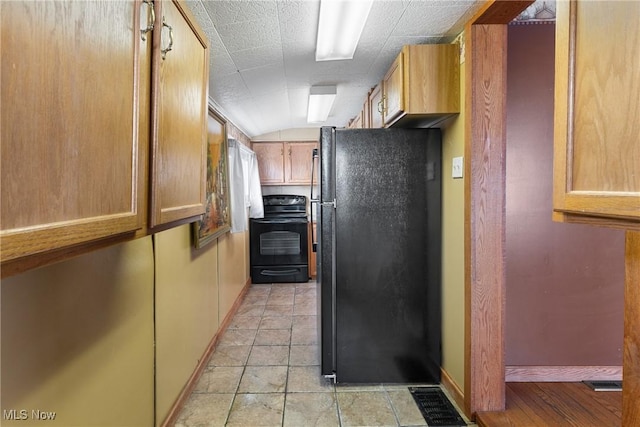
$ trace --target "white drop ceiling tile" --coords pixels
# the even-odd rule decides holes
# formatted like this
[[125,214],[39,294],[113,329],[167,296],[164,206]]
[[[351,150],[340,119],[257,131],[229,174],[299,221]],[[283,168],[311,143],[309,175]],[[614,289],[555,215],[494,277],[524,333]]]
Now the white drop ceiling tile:
[[285,64],[287,80],[295,85],[310,84],[326,84],[343,82],[347,80],[353,81],[368,73],[371,65],[369,62],[348,60],[338,61],[323,61],[318,63],[287,58]]
[[233,75],[220,76],[214,75],[215,71],[210,73],[210,81],[215,83],[214,85],[210,85],[209,91],[212,98],[222,105],[228,103],[232,103],[237,100],[252,98],[248,89],[239,73],[231,74]]
[[277,18],[278,14],[278,2],[271,0],[242,0],[240,1],[236,0],[231,2],[238,6],[244,3],[246,4],[241,7],[242,11],[236,15],[236,22],[251,21],[258,21],[267,18]]
[[259,96],[268,93],[276,93],[286,91],[287,87],[284,70],[281,66],[267,65],[269,66],[259,67],[241,71],[240,73],[248,89],[253,96]]
[[238,73],[237,67],[229,55],[226,51],[225,51],[215,55],[210,55],[210,72],[212,77],[216,78],[222,76],[226,76]]
[[464,24],[486,0],[375,0],[353,60],[315,63],[315,44],[320,0],[186,0],[210,41],[210,95],[233,122],[250,136],[293,127],[310,127],[306,122],[306,106],[309,87],[314,84],[337,84],[339,92],[334,108],[326,125],[344,126],[360,110],[369,89],[379,82],[404,44],[437,43],[448,42],[463,29]]
[[398,20],[400,19],[404,12],[404,7],[401,2],[391,1],[374,1],[368,18],[362,33],[359,44],[369,44],[373,43],[379,45],[381,40],[385,40],[390,35],[394,29]]
[[245,70],[253,68],[260,67],[267,65],[276,64],[281,65],[283,60],[282,46],[279,44],[275,45],[269,45],[240,51],[232,52],[230,56],[239,71]]
[[267,45],[274,45],[280,43],[280,36],[277,18],[268,18],[254,21],[246,21],[220,25],[216,27],[224,44],[229,52],[234,52]]
[[248,135],[257,135],[263,133],[263,126],[260,122],[260,118],[257,110],[255,110],[255,102],[251,99],[240,99],[232,103],[226,103],[222,108],[221,114],[222,113],[237,126],[238,126]]
[[281,2],[278,7],[279,11],[280,30],[283,41],[293,41],[297,43],[307,44],[311,41],[311,45],[315,50],[315,45],[317,34],[317,24],[319,13],[319,1],[295,1]]
[[279,122],[288,120],[290,114],[289,101],[286,93],[279,93],[277,94],[273,93],[271,94],[259,97],[255,97],[256,104],[258,107],[261,116],[267,123],[272,122]]
[[458,18],[457,14],[462,12],[459,5],[457,6],[442,2],[426,2],[422,1],[418,2],[414,1],[408,7],[396,26],[392,34],[394,36],[437,36],[446,33],[456,22]]
[[240,22],[258,20],[267,16],[275,17],[277,12],[277,6],[275,1],[257,0],[201,0],[205,8],[216,26],[230,24]]
[[187,0],[186,4],[192,12],[197,21],[205,32],[206,33],[214,29],[214,25],[207,12],[202,2],[194,0]]
[[225,47],[216,30],[213,29],[206,32],[209,40],[210,64],[210,72],[214,72],[214,76],[227,75],[237,73],[237,67]]

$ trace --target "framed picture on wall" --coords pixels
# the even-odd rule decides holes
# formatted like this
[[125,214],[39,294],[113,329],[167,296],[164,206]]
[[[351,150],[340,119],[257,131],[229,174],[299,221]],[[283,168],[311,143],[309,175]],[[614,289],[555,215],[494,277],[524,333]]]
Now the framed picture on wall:
[[200,220],[193,223],[195,247],[201,248],[210,243],[220,236],[230,230],[231,221],[229,187],[228,160],[228,147],[226,121],[221,117],[209,106],[207,138],[207,151],[206,196],[205,211]]

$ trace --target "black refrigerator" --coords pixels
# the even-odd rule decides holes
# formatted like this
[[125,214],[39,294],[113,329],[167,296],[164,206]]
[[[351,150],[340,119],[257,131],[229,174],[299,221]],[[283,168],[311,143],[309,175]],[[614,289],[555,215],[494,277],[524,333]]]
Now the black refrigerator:
[[317,241],[319,329],[322,375],[333,378],[336,383],[439,383],[441,358],[441,136],[440,129],[339,129],[324,126],[320,132],[320,145],[317,153],[319,172],[317,194],[312,202],[317,222]]

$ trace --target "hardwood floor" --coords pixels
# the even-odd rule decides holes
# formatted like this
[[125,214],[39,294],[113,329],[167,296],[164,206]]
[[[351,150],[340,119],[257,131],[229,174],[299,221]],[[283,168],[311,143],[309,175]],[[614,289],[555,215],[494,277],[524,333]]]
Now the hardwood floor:
[[622,404],[622,393],[609,391],[603,392],[595,392],[582,383],[506,383],[506,410],[502,412],[483,412],[477,414],[477,422],[480,427],[507,427],[549,426],[610,427],[621,426]]

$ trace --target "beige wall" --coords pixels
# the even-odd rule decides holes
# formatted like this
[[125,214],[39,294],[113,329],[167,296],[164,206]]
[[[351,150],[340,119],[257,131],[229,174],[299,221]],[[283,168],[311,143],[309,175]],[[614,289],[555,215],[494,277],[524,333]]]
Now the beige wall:
[[[56,419],[46,425],[73,426],[136,427],[154,425],[154,397],[156,401],[155,423],[161,423],[194,370],[225,316],[249,279],[248,252],[248,233],[226,234],[199,251],[193,248],[190,225],[183,225],[154,235],[86,254],[80,257],[2,280],[1,301],[1,410],[16,409],[19,418],[24,408],[31,419],[31,410],[56,411]],[[42,425],[38,420],[10,421],[1,418],[0,426]],[[154,361],[154,314],[156,352]],[[154,362],[156,366],[154,393]]]
[[442,367],[463,392],[464,389],[464,306],[465,302],[464,293],[464,179],[455,179],[451,178],[452,158],[464,156],[464,101],[465,87],[464,83],[465,65],[461,62],[460,69],[460,114],[455,118],[449,121],[443,129],[443,199],[442,226],[443,230],[442,241],[442,346],[443,352]]
[[[148,426],[153,424],[153,253],[151,236],[93,252],[68,261],[35,270],[2,280],[1,337],[2,341],[1,406],[2,411],[14,409],[27,411],[28,420],[10,422],[3,416],[1,426],[57,425],[64,426]],[[55,420],[43,422],[31,418],[32,410],[56,412]]]
[[155,306],[156,328],[156,393],[157,417],[156,424],[160,424],[165,418],[183,387],[197,366],[200,359],[218,328],[218,245],[214,242],[197,251],[192,244],[191,228],[188,224],[155,234],[154,239],[156,258],[155,268],[156,274]]
[[249,231],[242,233],[228,233],[218,239],[219,253],[218,263],[219,267],[219,323],[222,324],[239,295],[248,282],[250,274],[249,263]]
[[251,141],[318,141],[320,134],[320,127],[313,127],[311,128],[298,128],[282,130],[269,133],[253,137]]

